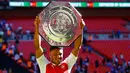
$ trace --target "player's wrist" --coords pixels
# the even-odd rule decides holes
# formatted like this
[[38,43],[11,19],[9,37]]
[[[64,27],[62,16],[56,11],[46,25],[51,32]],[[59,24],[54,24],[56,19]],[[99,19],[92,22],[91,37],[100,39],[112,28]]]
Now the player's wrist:
[[36,26],[35,29],[36,32],[38,32],[39,27]]
[[81,47],[82,46],[77,46],[77,45],[73,47],[76,49],[80,49]]

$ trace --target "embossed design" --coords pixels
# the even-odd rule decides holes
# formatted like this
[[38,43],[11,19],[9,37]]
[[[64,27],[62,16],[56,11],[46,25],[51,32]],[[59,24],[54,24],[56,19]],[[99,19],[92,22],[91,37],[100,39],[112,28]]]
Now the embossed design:
[[81,20],[81,16],[79,12],[72,6],[71,6],[69,2],[60,2],[62,1],[55,2],[57,1],[52,1],[51,4],[50,2],[48,6],[47,4],[47,6],[39,15],[41,23],[40,22],[39,30],[39,34],[52,46],[68,46],[80,35],[82,31],[80,27]]

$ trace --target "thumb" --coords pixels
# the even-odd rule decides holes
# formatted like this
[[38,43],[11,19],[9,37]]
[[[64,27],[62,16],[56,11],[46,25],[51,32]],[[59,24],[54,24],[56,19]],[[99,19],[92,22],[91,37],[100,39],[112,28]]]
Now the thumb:
[[36,16],[34,23],[36,27],[37,26],[38,26],[40,22],[39,17],[40,16]]
[[80,25],[82,30],[84,28],[85,24],[84,20],[82,18]]

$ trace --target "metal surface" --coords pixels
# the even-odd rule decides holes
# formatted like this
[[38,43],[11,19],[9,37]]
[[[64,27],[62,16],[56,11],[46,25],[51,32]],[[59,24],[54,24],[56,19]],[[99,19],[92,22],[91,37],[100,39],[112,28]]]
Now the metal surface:
[[69,46],[82,32],[81,28],[80,27],[81,19],[81,15],[75,8],[71,6],[69,2],[65,2],[57,1],[59,2],[53,1],[52,2],[47,5],[47,6],[39,15],[40,20],[39,33],[51,46]]

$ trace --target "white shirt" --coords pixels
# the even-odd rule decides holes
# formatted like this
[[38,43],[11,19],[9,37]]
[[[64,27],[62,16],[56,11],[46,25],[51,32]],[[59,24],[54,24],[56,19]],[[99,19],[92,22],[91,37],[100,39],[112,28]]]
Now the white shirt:
[[[78,57],[76,57],[71,53],[66,59],[59,64],[59,65],[65,63],[69,66],[68,67],[67,71],[63,72],[66,73],[70,73],[73,66],[76,62],[77,58]],[[37,60],[40,70],[41,73],[47,73],[45,72],[49,69],[46,69],[46,67],[50,62],[46,59],[44,55],[42,55],[42,56],[37,59]],[[54,72],[52,73],[56,73],[58,72]]]

